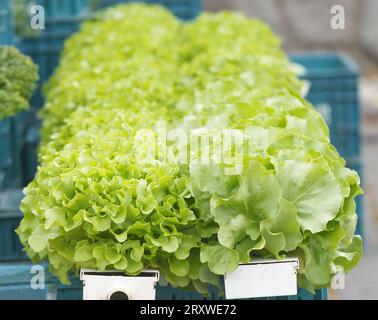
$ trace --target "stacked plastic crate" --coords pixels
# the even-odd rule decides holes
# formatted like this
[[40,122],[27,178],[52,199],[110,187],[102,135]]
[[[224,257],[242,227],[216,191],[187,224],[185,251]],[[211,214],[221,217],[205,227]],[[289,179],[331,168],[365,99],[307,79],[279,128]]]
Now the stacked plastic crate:
[[[355,170],[363,177],[361,157],[361,140],[359,90],[359,69],[349,57],[340,53],[329,53],[316,53],[298,54],[292,55],[292,60],[297,63],[305,67],[306,73],[302,76],[305,80],[309,81],[310,87],[307,98],[323,115],[330,129],[331,141],[335,146],[342,156],[346,159],[348,167]],[[357,197],[357,213],[359,217],[357,228],[357,233],[363,235],[363,197]]]
[[[11,164],[11,132],[12,124],[10,119],[7,118],[1,121],[0,122],[0,185],[0,190],[5,187],[5,184],[7,184],[9,168]],[[13,37],[13,30],[12,21],[10,13],[10,1],[0,0],[0,45],[8,45],[12,43]]]
[[[22,137],[24,130],[24,124],[25,112],[13,117],[8,117],[0,121],[0,262],[22,260],[26,258],[21,249],[21,245],[14,231],[18,225],[22,216],[19,207],[19,203],[22,196],[21,188],[23,184],[22,168],[21,163]],[[11,10],[11,2],[7,0],[0,0],[0,45],[9,45],[13,44],[13,28]]]
[[0,188],[5,186],[9,177],[9,172],[8,168],[10,167],[11,163],[11,121],[8,117],[0,122],[0,142],[1,140],[0,149]]

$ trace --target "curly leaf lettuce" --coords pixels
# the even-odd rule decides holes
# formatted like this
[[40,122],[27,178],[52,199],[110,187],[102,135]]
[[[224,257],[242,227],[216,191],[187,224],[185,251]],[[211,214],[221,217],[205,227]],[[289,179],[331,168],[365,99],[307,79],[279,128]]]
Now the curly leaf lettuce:
[[29,100],[36,87],[39,78],[37,65],[34,64],[30,58],[20,53],[15,47],[9,46],[0,46],[0,120],[6,117],[15,115],[17,113],[25,109],[29,106]]
[[[345,162],[330,143],[328,129],[322,117],[301,95],[302,85],[280,45],[280,41],[264,23],[233,13],[203,14],[194,22],[183,24],[161,7],[131,4],[110,8],[93,20],[85,22],[80,31],[66,42],[60,65],[46,87],[46,104],[41,112],[43,120],[43,139],[39,154],[40,165],[36,176],[26,189],[21,206],[24,216],[17,231],[28,255],[34,261],[49,259],[51,271],[64,282],[68,282],[68,273],[83,268],[102,270],[119,270],[134,276],[146,268],[157,268],[168,282],[177,287],[190,288],[206,294],[208,284],[220,287],[220,276],[235,270],[239,264],[260,258],[300,257],[299,286],[312,290],[330,285],[333,275],[341,268],[348,272],[359,262],[362,250],[361,239],[354,235],[356,224],[355,199],[361,192],[357,173],[345,167]],[[240,141],[219,149],[220,139],[212,139],[188,158],[185,153],[193,142],[212,133],[223,135],[233,129]],[[169,133],[165,148],[153,148],[156,124],[163,120]],[[197,162],[208,151],[210,160],[223,159],[222,161]],[[181,139],[177,132],[190,133],[195,132],[189,139]]]

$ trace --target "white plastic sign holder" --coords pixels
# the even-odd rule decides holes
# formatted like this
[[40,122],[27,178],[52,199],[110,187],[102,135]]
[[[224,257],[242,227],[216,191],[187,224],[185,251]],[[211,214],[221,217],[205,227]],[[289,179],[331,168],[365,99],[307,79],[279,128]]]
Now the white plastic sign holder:
[[295,295],[297,294],[297,270],[299,266],[299,260],[296,258],[288,258],[290,259],[276,260],[256,260],[250,263],[241,265],[232,273],[225,275],[224,279],[225,285],[225,293],[226,299],[233,299],[254,298],[278,296]]
[[156,284],[159,280],[159,272],[155,270],[146,270],[137,276],[127,276],[124,272],[116,271],[106,271],[102,272],[88,269],[81,269],[80,278],[83,282],[83,300],[155,300],[156,296]]

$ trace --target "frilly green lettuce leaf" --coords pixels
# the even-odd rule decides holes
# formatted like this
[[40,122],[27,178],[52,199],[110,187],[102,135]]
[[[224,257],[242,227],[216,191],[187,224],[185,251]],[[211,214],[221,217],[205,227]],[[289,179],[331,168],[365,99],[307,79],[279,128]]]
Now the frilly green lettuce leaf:
[[230,273],[235,270],[238,266],[239,257],[237,251],[218,245],[213,246],[207,245],[203,245],[201,249],[200,259],[202,263],[207,263],[210,270],[214,273],[219,275],[223,275],[226,273]]

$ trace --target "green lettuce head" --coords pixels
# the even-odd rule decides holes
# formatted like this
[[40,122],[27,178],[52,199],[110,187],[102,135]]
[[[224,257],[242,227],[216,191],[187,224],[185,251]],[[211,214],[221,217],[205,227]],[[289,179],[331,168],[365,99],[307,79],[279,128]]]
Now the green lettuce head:
[[15,47],[7,46],[0,46],[0,120],[3,118],[14,115],[20,111],[26,109],[29,105],[28,101],[36,87],[39,78],[38,73],[38,67],[34,64],[30,58],[20,53]]
[[[285,54],[280,48],[280,41],[264,23],[234,13],[204,14],[194,22],[183,24],[161,7],[134,4],[114,7],[83,25],[81,31],[67,41],[60,66],[46,87],[47,102],[42,111],[44,138],[39,152],[40,166],[33,182],[26,188],[21,207],[24,217],[17,231],[28,255],[34,261],[49,259],[51,271],[64,282],[69,282],[68,273],[83,268],[102,270],[120,270],[135,276],[146,268],[157,268],[172,286],[194,289],[206,294],[209,284],[220,287],[220,277],[235,270],[239,264],[260,258],[280,259],[294,256],[300,258],[299,285],[309,290],[329,286],[334,275],[341,269],[347,272],[359,262],[362,253],[361,238],[354,235],[357,220],[354,198],[362,193],[357,173],[345,167],[345,162],[330,143],[328,129],[322,117],[301,95],[302,86]],[[164,121],[166,134],[158,135],[155,125]],[[196,141],[208,141],[197,143],[196,153],[192,148]]]

